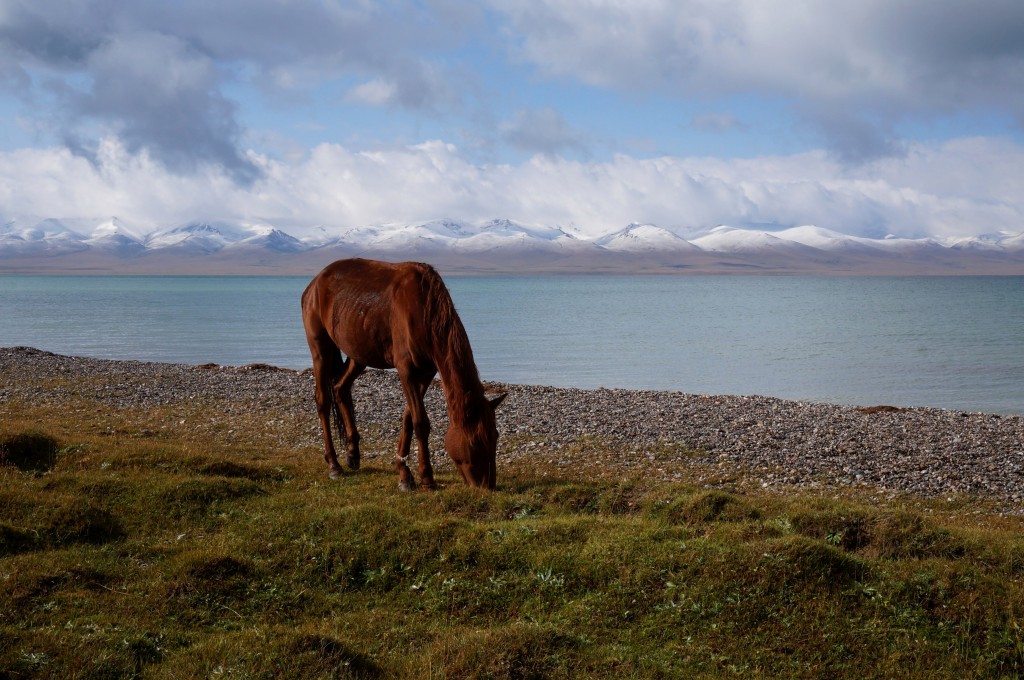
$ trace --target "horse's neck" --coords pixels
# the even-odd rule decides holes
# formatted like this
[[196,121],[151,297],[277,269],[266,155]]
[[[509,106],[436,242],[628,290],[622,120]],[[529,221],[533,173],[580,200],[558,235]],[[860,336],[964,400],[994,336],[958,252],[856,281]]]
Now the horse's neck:
[[444,388],[449,420],[452,424],[461,425],[465,423],[470,411],[484,399],[484,388],[481,382],[471,352],[466,348],[462,351],[452,351],[443,347],[435,358],[435,363]]
[[426,304],[430,330],[428,342],[432,345],[433,360],[444,386],[450,423],[462,426],[478,412],[480,405],[485,399],[483,386],[479,378],[468,336],[447,290],[439,276],[431,269],[427,276],[430,288]]

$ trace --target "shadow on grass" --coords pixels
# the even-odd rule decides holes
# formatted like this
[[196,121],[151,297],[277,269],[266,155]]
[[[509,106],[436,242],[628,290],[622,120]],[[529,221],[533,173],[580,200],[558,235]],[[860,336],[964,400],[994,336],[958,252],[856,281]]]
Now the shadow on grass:
[[30,532],[22,530],[5,522],[0,524],[0,557],[17,554],[31,549],[35,543],[35,536]]
[[58,443],[53,437],[37,432],[25,432],[7,436],[0,440],[0,464],[12,466],[24,472],[44,472],[52,469],[56,463],[58,448]]

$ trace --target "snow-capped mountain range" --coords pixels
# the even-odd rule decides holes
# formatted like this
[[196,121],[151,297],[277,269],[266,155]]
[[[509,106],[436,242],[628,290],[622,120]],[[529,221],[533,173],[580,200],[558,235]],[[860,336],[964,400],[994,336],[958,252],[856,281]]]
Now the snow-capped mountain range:
[[182,273],[309,273],[338,257],[358,256],[429,261],[443,269],[485,272],[586,271],[717,272],[915,274],[939,273],[1024,274],[1024,232],[944,240],[895,238],[875,239],[850,236],[813,225],[774,229],[719,226],[685,237],[675,231],[651,224],[631,224],[619,230],[593,237],[573,228],[527,225],[503,218],[480,223],[448,219],[404,224],[386,224],[341,228],[324,225],[277,225],[269,221],[195,221],[146,232],[117,218],[89,219],[19,218],[0,222],[0,272],[35,271],[45,272]]

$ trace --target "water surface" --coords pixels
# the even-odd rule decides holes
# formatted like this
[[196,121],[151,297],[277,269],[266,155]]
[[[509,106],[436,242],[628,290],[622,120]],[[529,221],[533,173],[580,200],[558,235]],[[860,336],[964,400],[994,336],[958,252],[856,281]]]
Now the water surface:
[[[564,276],[447,277],[447,282],[470,336],[481,375],[488,380],[561,386],[668,389],[696,393],[764,394],[802,400],[863,404],[925,405],[1003,413],[1024,413],[1024,277],[876,277]],[[307,277],[97,277],[0,275],[0,346],[29,345],[55,352],[100,357],[195,363],[241,364],[261,361],[299,369],[311,365],[301,326],[299,298]]]

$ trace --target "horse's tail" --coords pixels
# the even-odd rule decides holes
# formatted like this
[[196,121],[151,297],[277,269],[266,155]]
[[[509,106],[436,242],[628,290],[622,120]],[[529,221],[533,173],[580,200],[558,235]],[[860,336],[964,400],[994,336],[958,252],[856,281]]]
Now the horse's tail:
[[337,401],[334,388],[337,384],[344,372],[347,366],[348,359],[341,356],[340,349],[335,360],[331,364],[333,369],[330,376],[330,388],[328,391],[334,423],[339,437],[339,442],[346,442],[347,438],[343,421],[339,405]]

